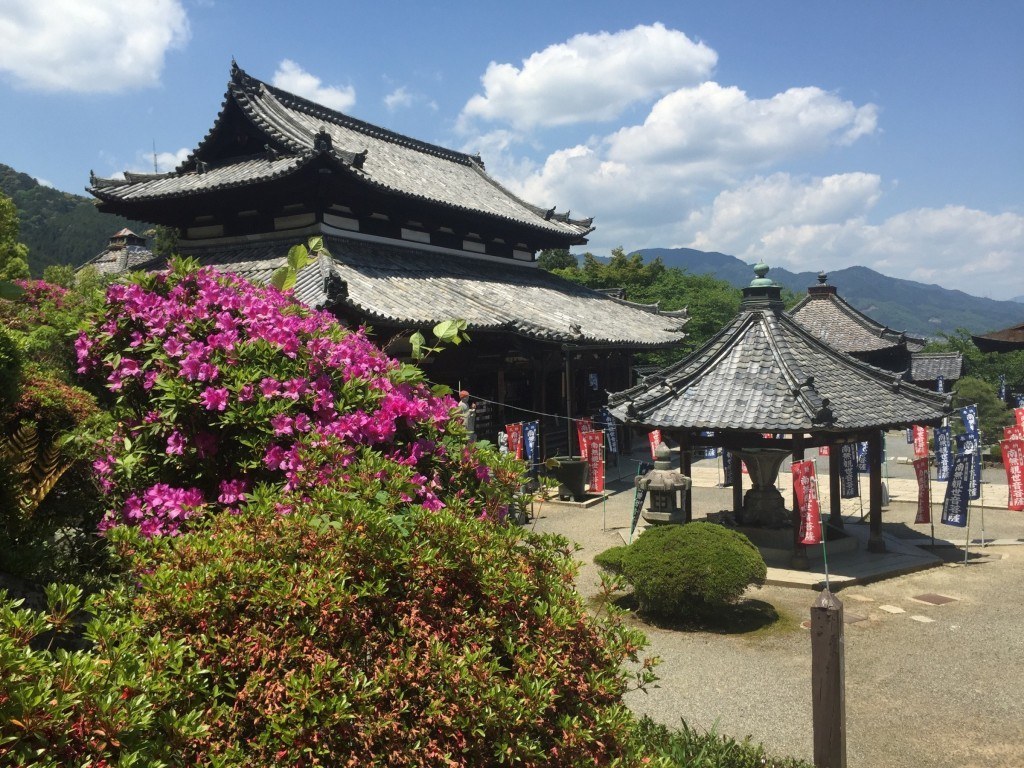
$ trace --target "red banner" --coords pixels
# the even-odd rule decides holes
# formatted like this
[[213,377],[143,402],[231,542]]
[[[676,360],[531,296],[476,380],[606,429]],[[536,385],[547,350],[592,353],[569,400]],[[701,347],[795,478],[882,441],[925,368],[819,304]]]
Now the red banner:
[[508,449],[518,460],[523,458],[523,423],[507,424],[505,428],[508,439]]
[[583,438],[586,445],[586,456],[589,467],[589,492],[594,493],[602,493],[605,488],[605,479],[603,450],[605,435],[604,430],[592,430],[583,434]]
[[1012,426],[1004,427],[1004,440],[1020,439],[1024,439],[1024,427],[1018,426]]
[[914,425],[912,428],[913,436],[914,456],[918,457],[924,457],[929,455],[928,446],[927,427]]
[[816,480],[815,467],[813,461],[798,461],[791,464],[794,493],[800,515],[800,527],[798,537],[801,544],[817,544],[822,542],[822,533],[820,515],[820,507]]
[[1007,474],[1008,488],[1008,509],[1018,511],[1024,510],[1024,440],[1020,439],[1001,440],[1000,445],[1005,469]]
[[1024,428],[1024,408],[1015,408],[1014,410],[1016,422],[1018,427]]
[[656,459],[656,450],[658,446],[662,441],[661,433],[660,430],[654,430],[649,433],[649,440],[651,449],[652,459]]
[[830,446],[820,446],[818,449],[818,455],[824,457],[830,456]]
[[926,456],[913,460],[913,465],[918,483],[918,507],[915,519],[915,524],[926,524],[931,522],[930,515],[931,510],[929,480],[929,458]]

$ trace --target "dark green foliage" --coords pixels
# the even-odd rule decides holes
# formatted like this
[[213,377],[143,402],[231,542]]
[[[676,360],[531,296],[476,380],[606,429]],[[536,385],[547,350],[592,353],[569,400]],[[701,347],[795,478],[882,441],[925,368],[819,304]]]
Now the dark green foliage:
[[[929,344],[924,351],[931,352],[957,351],[963,355],[964,375],[982,379],[998,389],[1000,375],[1005,376],[1008,393],[1019,392],[1024,394],[1024,350],[1002,353],[983,353],[975,345],[968,330],[960,327],[954,334],[943,334],[940,340]],[[1021,314],[1024,315],[1024,305],[1022,305]]]
[[26,278],[30,275],[28,262],[29,250],[27,246],[19,241],[19,229],[18,212],[13,201],[0,191],[0,280],[9,281]]
[[623,575],[631,585],[642,611],[666,617],[683,616],[689,613],[702,615],[739,598],[748,586],[763,584],[766,577],[766,566],[759,552],[743,534],[715,524],[700,521],[681,525],[654,526],[644,531],[628,549],[622,559]]
[[578,263],[576,257],[571,254],[567,249],[548,249],[541,252],[538,257],[538,264],[541,268],[549,271],[553,271],[557,269],[568,269],[577,267]]
[[28,248],[28,266],[32,276],[39,277],[47,266],[58,264],[80,265],[104,250],[112,234],[126,227],[140,234],[149,226],[117,216],[100,213],[90,198],[65,192],[39,184],[34,178],[0,163],[0,191],[12,198],[17,209],[20,226],[20,239]]
[[615,248],[608,262],[600,260],[591,253],[584,253],[582,265],[571,264],[566,268],[553,268],[555,273],[593,288],[623,288],[627,300],[647,304],[657,303],[661,310],[669,311],[687,308],[690,318],[685,329],[688,337],[679,351],[649,354],[644,358],[645,363],[664,365],[678,359],[682,354],[695,350],[732,320],[739,308],[740,292],[725,282],[705,274],[696,275],[674,267],[667,267],[658,257],[648,262],[638,253],[627,255],[622,248]]
[[22,367],[22,357],[15,336],[4,326],[0,324],[0,412],[6,412],[13,404],[17,400]]
[[645,716],[637,724],[635,733],[640,754],[663,759],[673,768],[812,768],[810,763],[792,758],[775,758],[767,755],[762,745],[751,743],[749,738],[739,742],[714,731],[706,732],[690,727],[683,721],[678,730],[671,730]]
[[612,573],[618,574],[622,574],[623,570],[623,560],[629,547],[622,545],[604,551],[595,556],[594,561],[598,566]]

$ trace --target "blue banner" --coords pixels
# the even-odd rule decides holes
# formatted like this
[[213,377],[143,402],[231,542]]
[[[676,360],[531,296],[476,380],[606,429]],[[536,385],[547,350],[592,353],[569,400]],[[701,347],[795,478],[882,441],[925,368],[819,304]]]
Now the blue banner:
[[606,443],[608,452],[612,454],[619,454],[619,447],[617,433],[617,424],[607,407],[603,407],[598,410],[596,421],[598,424],[603,425],[606,437]]
[[970,457],[963,454],[957,454],[953,460],[951,476],[947,486],[942,508],[941,523],[948,525],[966,527],[968,520]]
[[839,456],[840,466],[841,498],[852,498],[859,497],[859,469],[858,462],[859,444],[845,443],[840,446]]
[[1024,407],[1024,395],[1018,394],[1016,397],[1016,407]]
[[914,441],[913,436],[913,428],[906,428],[906,443],[909,445],[913,444]]
[[979,445],[976,439],[972,439],[966,435],[956,435],[956,453],[968,456],[970,460],[969,481],[969,499],[980,499],[981,470]]
[[863,472],[869,472],[868,451],[868,443],[866,442],[856,443],[856,463],[858,471]]
[[[633,511],[630,532],[631,538],[638,523],[647,492],[646,488],[640,488],[638,485],[635,490],[634,506]],[[653,470],[653,464],[647,463],[639,463],[637,471],[637,477],[641,477]]]
[[530,466],[531,471],[535,471],[538,463],[538,441],[539,421],[532,421],[524,424],[523,429],[524,450],[528,465]]
[[944,376],[940,374],[937,376],[936,385],[938,393],[945,393],[945,381]]
[[723,475],[723,487],[727,487],[732,486],[734,479],[734,457],[732,451],[724,449],[721,452]]
[[966,435],[976,441],[979,437],[977,405],[970,405],[959,409],[961,418],[962,419]]
[[936,469],[937,473],[936,477],[938,481],[949,481],[953,455],[953,448],[950,427],[936,427],[934,430],[934,442]]
[[1005,374],[1000,374],[999,379],[999,399],[1004,402],[1006,401],[1006,396],[1007,392],[1006,387],[1006,378]]

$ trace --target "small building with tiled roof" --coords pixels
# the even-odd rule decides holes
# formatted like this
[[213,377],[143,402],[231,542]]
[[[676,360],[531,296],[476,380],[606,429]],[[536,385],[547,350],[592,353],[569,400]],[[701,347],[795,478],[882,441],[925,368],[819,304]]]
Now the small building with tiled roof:
[[77,271],[90,267],[96,270],[102,275],[119,274],[128,271],[143,270],[151,268],[159,264],[159,260],[149,248],[145,237],[138,235],[128,228],[124,228],[110,237],[107,247],[97,255],[80,266]]
[[[101,210],[177,229],[177,251],[212,266],[259,281],[284,263],[290,246],[320,235],[331,256],[306,268],[298,277],[297,296],[311,306],[328,309],[353,325],[368,324],[393,354],[403,355],[407,335],[449,319],[466,319],[472,341],[427,361],[431,379],[468,390],[480,400],[476,432],[491,439],[502,424],[560,411],[565,416],[590,413],[603,402],[604,391],[629,386],[632,356],[636,351],[677,346],[684,339],[685,312],[670,313],[591,290],[539,269],[536,258],[539,251],[584,244],[594,222],[524,201],[487,174],[481,158],[404,136],[322,106],[258,80],[233,65],[222,108],[206,136],[174,172],[159,174],[126,173],[123,179],[91,178],[90,189]],[[571,433],[561,419],[551,419],[541,427],[546,450],[565,450]]]
[[790,316],[808,331],[831,346],[866,362],[895,372],[909,370],[911,354],[920,351],[925,345],[925,340],[889,328],[877,322],[841,298],[836,287],[827,283],[827,276],[824,272],[818,274],[818,284],[809,287],[807,295],[788,311]]
[[929,353],[923,352],[914,352],[911,358],[911,365],[907,376],[911,382],[920,387],[934,391],[945,392],[951,391],[953,384],[961,378],[963,371],[963,358],[962,353],[954,351]]
[[1000,353],[1024,350],[1024,324],[1021,324],[986,334],[972,335],[972,340],[979,350],[984,353],[989,353],[993,352]]
[[[755,269],[757,277],[744,291],[740,311],[734,320],[692,355],[648,377],[639,385],[608,396],[611,414],[631,427],[658,430],[676,437],[683,449],[685,473],[689,445],[712,444],[739,453],[750,467],[755,486],[750,493],[767,492],[785,455],[800,457],[808,447],[867,441],[872,457],[871,546],[881,549],[881,431],[913,425],[939,425],[948,411],[948,397],[907,384],[900,375],[868,364],[835,348],[784,311],[780,287],[765,276],[769,268],[760,263]],[[841,523],[836,505],[832,520]],[[832,493],[832,500],[838,505],[839,493]],[[736,499],[738,514],[744,506]],[[838,484],[837,470],[831,480]]]

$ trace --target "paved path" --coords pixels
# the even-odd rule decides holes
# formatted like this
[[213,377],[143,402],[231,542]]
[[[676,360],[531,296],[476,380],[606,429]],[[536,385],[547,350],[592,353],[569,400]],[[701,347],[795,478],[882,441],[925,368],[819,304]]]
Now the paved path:
[[[1024,686],[1024,547],[1007,544],[983,548],[972,543],[970,565],[963,566],[963,549],[947,546],[934,550],[951,563],[838,591],[848,618],[845,646],[849,766],[853,768],[942,768],[958,766],[1024,766],[1024,720],[1020,694]],[[771,604],[782,618],[772,626],[752,633],[734,635],[670,630],[639,622],[650,640],[649,654],[661,656],[659,688],[626,696],[632,709],[672,726],[682,718],[695,727],[716,728],[734,737],[751,736],[774,752],[811,758],[810,635],[800,624],[809,617],[813,591],[768,585],[748,596]],[[531,525],[535,530],[561,533],[580,544],[578,588],[586,597],[597,594],[598,572],[592,556],[628,538],[632,491],[624,478],[605,501],[589,508],[543,504]],[[906,490],[894,477],[889,488],[894,501],[883,511],[884,529],[890,541],[929,539],[929,526],[913,526],[913,503],[917,489]],[[731,506],[731,489],[714,488],[717,472],[710,463],[695,466],[694,510],[697,517]],[[1024,541],[1024,513],[989,508],[985,511],[987,536],[1005,542]],[[964,531],[935,524],[937,540],[964,543]],[[954,599],[939,605],[918,599],[933,594]],[[848,523],[856,529],[860,510],[845,508]],[[971,539],[980,533],[972,517]]]

